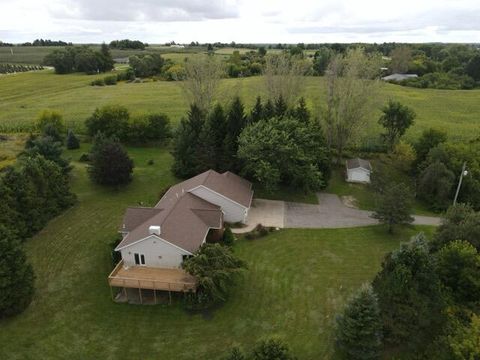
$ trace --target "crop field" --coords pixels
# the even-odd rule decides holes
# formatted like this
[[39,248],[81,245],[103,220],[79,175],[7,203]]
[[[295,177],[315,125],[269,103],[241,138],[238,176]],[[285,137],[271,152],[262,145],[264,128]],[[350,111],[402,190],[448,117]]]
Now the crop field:
[[[42,109],[48,108],[57,109],[63,113],[69,127],[82,130],[84,121],[97,107],[107,104],[123,104],[134,114],[144,112],[160,112],[168,115],[176,124],[187,110],[188,104],[180,82],[148,81],[141,83],[120,83],[115,86],[95,87],[89,86],[92,80],[106,75],[91,76],[80,74],[58,75],[49,70],[39,72],[0,76],[0,132],[13,132],[30,131],[35,118]],[[373,112],[364,130],[363,141],[371,141],[379,137],[380,128],[377,122],[380,106],[390,98],[398,100],[414,109],[417,114],[416,122],[406,134],[407,139],[414,139],[425,129],[432,127],[446,131],[451,139],[462,141],[471,139],[479,136],[480,120],[480,90],[451,90],[417,89],[385,84],[375,106],[377,110]],[[221,83],[218,100],[225,103],[238,94],[244,101],[248,110],[253,106],[256,96],[264,94],[264,81],[262,76],[238,79],[223,79]],[[315,115],[319,115],[325,103],[325,83],[323,78],[315,77],[305,77],[305,96],[309,107]]]
[[[85,164],[73,161],[72,186],[79,200],[75,206],[50,222],[44,230],[26,242],[27,253],[36,274],[36,292],[33,302],[25,312],[14,318],[0,320],[0,359],[179,359],[221,359],[229,347],[235,345],[250,346],[261,337],[276,336],[287,341],[300,360],[332,358],[333,324],[335,314],[340,311],[345,301],[362,283],[371,280],[380,267],[383,256],[420,230],[431,234],[431,228],[422,227],[401,229],[392,236],[382,227],[377,226],[353,229],[323,230],[282,230],[258,240],[239,240],[233,250],[249,264],[244,276],[225,305],[208,313],[190,313],[183,310],[180,298],[171,305],[144,306],[113,303],[106,279],[112,268],[109,245],[115,237],[124,209],[129,206],[154,204],[163,188],[176,182],[170,171],[172,159],[168,151],[160,148],[128,148],[135,163],[134,180],[129,186],[120,190],[112,190],[93,185],[88,178]],[[84,143],[80,150],[66,151],[66,156],[75,160],[89,148]],[[151,158],[154,165],[147,164]]]

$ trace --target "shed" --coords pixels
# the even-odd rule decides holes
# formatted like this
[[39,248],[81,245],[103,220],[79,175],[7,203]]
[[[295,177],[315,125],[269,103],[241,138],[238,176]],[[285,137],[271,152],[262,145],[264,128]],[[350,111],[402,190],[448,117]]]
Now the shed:
[[372,169],[370,162],[367,160],[356,158],[354,159],[350,159],[346,161],[347,178],[346,179],[347,182],[364,183],[370,183],[370,176]]

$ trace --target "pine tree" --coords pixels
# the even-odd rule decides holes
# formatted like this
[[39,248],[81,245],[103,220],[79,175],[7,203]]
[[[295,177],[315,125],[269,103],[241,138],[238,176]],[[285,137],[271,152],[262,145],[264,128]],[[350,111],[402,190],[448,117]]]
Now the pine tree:
[[205,123],[205,116],[198,106],[192,104],[188,113],[187,118],[182,119],[175,135],[175,144],[172,153],[174,157],[174,162],[172,166],[172,170],[177,177],[183,178],[187,178],[198,174],[202,167],[200,155],[201,151],[200,137]]
[[241,168],[237,158],[238,144],[238,137],[246,125],[246,117],[244,111],[244,106],[238,96],[233,101],[229,109],[227,116],[227,134],[224,143],[224,156],[225,156],[223,165],[225,170],[237,171]]
[[223,146],[227,133],[227,125],[225,113],[221,105],[217,104],[209,115],[202,130],[200,137],[200,161],[202,169],[203,170],[213,169],[218,171],[221,170],[224,155],[223,152]]
[[263,105],[261,101],[261,97],[259,95],[256,99],[256,101],[255,105],[252,110],[250,116],[250,122],[253,123],[257,122],[262,119],[263,119],[264,115]]
[[299,121],[304,123],[308,123],[310,120],[310,113],[306,105],[305,98],[301,97],[298,104],[293,113],[294,113],[293,116]]
[[0,226],[0,318],[11,316],[20,313],[26,309],[32,300],[34,292],[34,276],[32,267],[27,261],[25,254],[18,239],[13,236],[4,226]]
[[68,130],[67,134],[66,143],[66,148],[70,150],[77,149],[80,147],[80,143],[78,139],[75,135],[72,130]]
[[279,117],[282,117],[286,115],[288,108],[286,103],[282,96],[280,95],[275,101],[275,115]]
[[370,285],[364,285],[350,301],[347,305],[342,315],[337,318],[337,322],[336,345],[340,352],[344,354],[347,359],[356,360],[368,360],[379,359],[382,345],[382,325],[378,301],[377,297]]
[[107,138],[102,134],[100,133],[95,137],[90,156],[91,164],[88,170],[91,179],[97,184],[111,186],[116,186],[128,184],[132,179],[133,167],[134,167],[132,159],[128,155],[127,151],[123,147],[116,138]]
[[264,119],[269,119],[275,116],[275,108],[270,99],[268,99],[264,107],[263,116]]

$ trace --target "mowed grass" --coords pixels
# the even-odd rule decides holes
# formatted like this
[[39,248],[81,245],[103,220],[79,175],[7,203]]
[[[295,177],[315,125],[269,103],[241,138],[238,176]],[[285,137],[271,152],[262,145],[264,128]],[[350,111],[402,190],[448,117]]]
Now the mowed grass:
[[[82,130],[84,121],[97,107],[108,104],[123,104],[133,113],[146,112],[162,112],[171,117],[173,123],[177,123],[188,109],[188,101],[180,83],[163,81],[139,83],[120,83],[115,86],[95,87],[89,86],[92,80],[105,75],[90,76],[81,74],[57,75],[50,71],[18,74],[0,77],[0,131],[28,131],[37,115],[42,109],[51,108],[62,111],[69,126]],[[478,137],[480,124],[480,91],[416,89],[387,84],[383,88],[370,117],[367,126],[363,128],[363,142],[376,141],[381,130],[377,122],[380,112],[379,107],[389,99],[396,99],[413,108],[417,114],[416,123],[407,131],[406,138],[412,140],[419,136],[422,130],[432,127],[446,131],[451,139],[463,141]],[[249,111],[258,95],[265,95],[264,77],[252,77],[240,79],[225,79],[221,81],[218,100],[226,103],[235,95],[241,96]],[[326,102],[325,79],[316,77],[305,77],[305,95],[308,105],[314,114],[319,115]],[[183,57],[184,53],[177,56]]]
[[[152,148],[129,148],[136,165],[133,184],[119,191],[109,190],[92,185],[88,179],[84,165],[75,162],[72,183],[79,200],[78,204],[50,222],[46,228],[26,243],[27,253],[37,275],[35,300],[24,313],[14,318],[0,321],[0,359],[219,359],[234,343],[249,347],[261,337],[278,336],[288,342],[300,359],[319,359],[330,358],[332,354],[332,327],[335,313],[339,311],[350,294],[364,282],[371,280],[380,267],[383,256],[419,230],[430,232],[431,228],[414,228],[404,229],[390,237],[382,227],[332,230],[284,230],[254,241],[240,240],[235,246],[236,253],[248,263],[249,268],[227,303],[207,317],[185,312],[179,301],[172,305],[142,306],[118,304],[111,301],[107,280],[111,267],[109,247],[127,205],[154,205],[161,190],[176,181],[170,173],[171,158],[166,150]],[[66,153],[74,159],[88,149],[84,146],[80,150]],[[154,159],[154,165],[147,165],[148,159]]]

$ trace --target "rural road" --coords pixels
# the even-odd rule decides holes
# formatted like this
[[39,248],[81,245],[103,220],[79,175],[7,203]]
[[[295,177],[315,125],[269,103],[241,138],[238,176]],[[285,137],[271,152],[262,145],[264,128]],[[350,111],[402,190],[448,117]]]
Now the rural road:
[[[319,204],[318,205],[259,199],[255,199],[247,220],[247,226],[243,228],[231,229],[236,233],[243,233],[251,231],[257,224],[261,224],[265,226],[284,228],[341,228],[365,226],[379,224],[376,219],[371,218],[372,211],[361,210],[345,206],[336,194],[318,193]],[[435,226],[440,224],[440,218],[436,217],[420,216],[415,216],[414,224],[419,225],[433,225]]]

